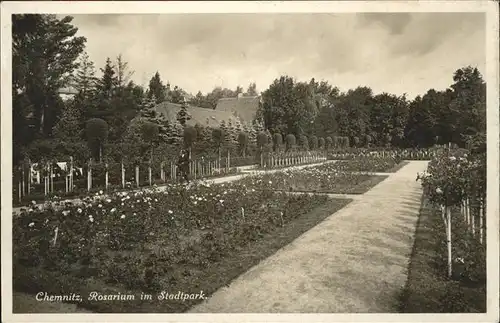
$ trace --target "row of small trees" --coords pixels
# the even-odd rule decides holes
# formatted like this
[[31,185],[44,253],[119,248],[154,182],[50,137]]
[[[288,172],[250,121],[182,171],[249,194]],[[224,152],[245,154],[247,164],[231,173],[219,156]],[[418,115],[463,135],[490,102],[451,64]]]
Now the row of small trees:
[[[303,151],[314,150],[327,150],[337,148],[345,148],[349,147],[349,139],[346,137],[328,137],[324,138],[315,136],[300,135],[297,140],[296,136],[292,134],[288,134],[283,141],[283,136],[279,133],[271,135],[269,131],[260,131],[256,137],[256,145],[258,153],[265,151],[272,151],[276,152],[287,151],[295,151],[299,150]],[[213,128],[211,134],[211,138],[217,149],[220,156],[220,151],[223,146],[237,146],[240,155],[245,158],[251,141],[249,134],[243,131],[239,132],[235,140],[231,138],[220,128]],[[197,141],[199,134],[194,127],[189,126],[184,129],[184,143],[187,148],[192,148],[193,144]]]
[[[255,132],[240,131],[237,135],[222,127],[216,128],[210,128],[197,125],[195,126],[183,126],[181,140],[171,140],[166,144],[191,149],[197,144],[199,152],[214,146],[220,156],[221,148],[236,148],[238,156],[246,157],[251,146],[256,147],[258,152],[269,151],[294,151],[299,150],[303,151],[320,149],[327,150],[338,148],[346,148],[350,146],[349,138],[337,136],[323,138],[314,135],[310,136],[289,134],[284,137],[279,133],[272,134],[268,131],[261,130],[255,134]],[[163,141],[161,134],[161,129],[157,124],[144,120],[138,120],[130,130],[124,141],[127,145],[126,151],[130,153],[134,150],[130,145],[143,146],[142,150],[135,153],[140,156],[150,155],[152,159],[153,152]],[[86,127],[86,137],[92,156],[97,160],[103,160],[103,148],[107,140],[108,126],[104,119],[94,118],[88,121]]]
[[[443,154],[433,159],[430,163],[426,173],[419,175],[426,196],[429,202],[438,208],[446,230],[446,241],[448,257],[448,275],[451,279],[453,272],[453,264],[464,266],[467,274],[475,276],[484,274],[484,247],[486,237],[486,153],[458,156]],[[454,249],[455,261],[452,256],[452,238],[455,244]],[[460,230],[460,225],[465,226],[465,230]]]

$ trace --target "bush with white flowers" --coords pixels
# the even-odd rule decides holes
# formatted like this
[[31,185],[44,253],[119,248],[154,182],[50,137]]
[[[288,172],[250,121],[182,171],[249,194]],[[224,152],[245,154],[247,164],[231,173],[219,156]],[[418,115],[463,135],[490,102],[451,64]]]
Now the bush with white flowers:
[[446,232],[446,242],[448,257],[448,276],[453,277],[453,262],[463,264],[473,272],[479,267],[484,271],[485,260],[484,256],[485,252],[484,244],[486,232],[485,228],[486,204],[486,154],[463,154],[453,155],[448,152],[440,155],[430,161],[427,171],[417,175],[417,180],[421,181],[427,201],[437,208],[439,213],[442,218]]

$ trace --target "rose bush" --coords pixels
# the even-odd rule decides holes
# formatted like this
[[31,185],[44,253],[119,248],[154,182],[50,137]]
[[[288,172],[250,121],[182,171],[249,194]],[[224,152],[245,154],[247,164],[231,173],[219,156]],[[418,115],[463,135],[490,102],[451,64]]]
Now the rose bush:
[[421,181],[427,201],[436,207],[437,211],[443,219],[444,228],[446,232],[446,239],[444,239],[442,249],[447,248],[448,258],[448,277],[478,283],[485,281],[486,269],[486,261],[485,236],[486,230],[485,226],[486,188],[486,154],[458,154],[444,153],[435,158],[429,163],[427,171],[418,175],[416,179]]
[[427,171],[418,175],[417,179],[420,179],[426,195],[431,203],[438,206],[459,206],[465,198],[482,196],[486,194],[486,162],[485,157],[464,155],[460,156],[444,154],[430,161]]

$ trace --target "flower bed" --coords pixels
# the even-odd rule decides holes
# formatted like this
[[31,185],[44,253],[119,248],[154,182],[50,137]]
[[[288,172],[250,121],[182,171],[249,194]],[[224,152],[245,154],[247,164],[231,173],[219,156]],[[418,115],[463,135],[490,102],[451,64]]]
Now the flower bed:
[[398,157],[390,157],[392,156],[383,157],[359,156],[349,160],[340,160],[335,162],[335,166],[338,170],[347,172],[352,171],[381,172],[395,172],[405,165],[407,163],[403,161]]
[[[13,218],[13,240],[14,286],[16,290],[32,293],[42,290],[52,294],[79,293],[84,299],[78,304],[98,312],[182,312],[201,300],[171,301],[160,301],[155,298],[162,291],[193,293],[204,292],[207,296],[251,267],[268,254],[259,252],[245,258],[245,254],[252,253],[251,245],[260,241],[265,237],[273,237],[275,232],[286,229],[289,223],[308,216],[316,209],[323,207],[323,218],[344,206],[348,201],[329,200],[324,196],[316,195],[292,196],[267,190],[257,190],[237,184],[210,185],[202,183],[187,187],[179,185],[170,185],[165,193],[149,190],[132,193],[118,193],[110,195],[98,195],[84,199],[83,205],[67,205],[57,212],[53,207],[31,209]],[[92,290],[104,294],[136,294],[135,301],[91,301],[86,298]],[[276,250],[310,227],[305,226],[303,231],[263,249]],[[154,300],[139,300],[140,292],[154,294]],[[219,277],[221,271],[227,270],[227,275]]]
[[306,168],[298,170],[287,170],[278,172],[255,175],[247,177],[237,181],[239,183],[267,190],[286,191],[294,191],[311,192],[341,194],[363,194],[388,177],[376,175],[344,172],[337,169],[335,164],[330,163]]
[[[78,182],[82,185],[73,191],[67,192],[64,191],[64,182],[54,182],[54,186],[63,187],[53,192],[46,194],[48,195],[43,194],[43,191],[39,193],[34,193],[22,197],[20,202],[15,191],[13,195],[13,207],[29,206],[32,201],[39,203],[43,202],[47,200],[52,200],[60,198],[69,198],[76,199],[88,196],[89,192],[86,188],[87,183],[85,179],[83,179]],[[202,179],[213,179],[228,176],[236,175],[242,173],[235,166],[227,171],[223,168],[218,172],[211,175],[205,175]],[[135,187],[135,182],[127,181],[126,186],[124,190],[121,184],[109,185],[108,188],[107,193],[117,193],[125,191],[133,191],[139,189]],[[169,179],[167,183],[157,178],[152,181],[153,185],[161,186],[166,185],[175,181]],[[91,189],[90,193],[95,193],[103,190],[104,186],[96,186]],[[149,186],[149,182],[143,185],[145,186]],[[195,180],[191,174],[190,179]],[[42,186],[44,184],[35,184],[38,186]],[[179,177],[177,181],[182,181]]]
[[[360,156],[369,157],[396,157],[405,160],[430,160],[445,151],[451,151],[449,149],[442,147],[433,147],[431,148],[418,148],[402,149],[394,148],[396,149],[374,148],[358,148],[338,149],[328,153],[328,159],[337,160],[351,160]],[[455,153],[464,153],[465,149],[456,149],[451,149]]]

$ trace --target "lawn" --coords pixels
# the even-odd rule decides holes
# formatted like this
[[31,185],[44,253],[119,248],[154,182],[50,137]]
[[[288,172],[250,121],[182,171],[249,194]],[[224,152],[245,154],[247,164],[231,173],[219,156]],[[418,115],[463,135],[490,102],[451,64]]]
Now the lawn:
[[462,243],[455,243],[453,250],[455,256],[459,254],[471,265],[470,269],[465,269],[455,263],[455,277],[451,280],[446,277],[446,265],[447,253],[443,221],[432,207],[423,203],[421,209],[416,233],[414,246],[409,266],[409,274],[407,283],[401,295],[400,302],[400,313],[485,313],[486,307],[485,248],[477,242],[475,238],[468,238],[459,216],[455,216],[454,236],[469,243],[468,247]]
[[[14,218],[13,281],[15,290],[32,294],[43,291],[53,294],[77,293],[83,297],[77,305],[98,313],[143,312],[183,312],[202,300],[198,299],[160,301],[155,298],[161,291],[191,293],[202,292],[207,296],[229,283],[238,276],[347,204],[349,200],[337,200],[318,195],[306,195],[296,196],[234,184],[211,185],[203,183],[190,188],[172,184],[166,192],[146,191],[93,196],[84,200],[85,205],[68,205],[59,210],[33,208]],[[93,290],[103,294],[131,294],[136,296],[134,300],[122,301],[91,301],[86,298]],[[140,300],[141,291],[153,295],[153,300]]]

